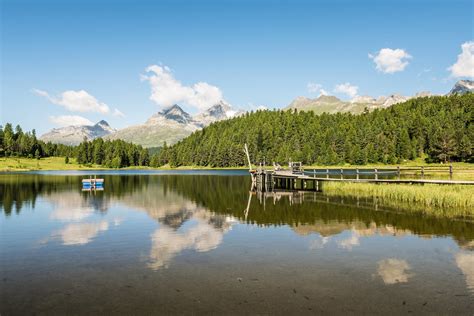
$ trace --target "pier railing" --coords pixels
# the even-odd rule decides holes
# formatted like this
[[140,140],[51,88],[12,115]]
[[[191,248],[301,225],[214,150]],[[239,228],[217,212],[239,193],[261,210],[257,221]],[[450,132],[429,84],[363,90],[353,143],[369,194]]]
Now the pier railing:
[[396,178],[405,178],[410,177],[418,179],[421,179],[437,177],[445,177],[452,180],[455,173],[458,175],[466,175],[474,177],[474,169],[471,169],[459,167],[455,168],[451,165],[447,166],[415,166],[383,168],[348,168],[304,169],[303,174],[317,178],[323,178],[358,179],[363,179]]

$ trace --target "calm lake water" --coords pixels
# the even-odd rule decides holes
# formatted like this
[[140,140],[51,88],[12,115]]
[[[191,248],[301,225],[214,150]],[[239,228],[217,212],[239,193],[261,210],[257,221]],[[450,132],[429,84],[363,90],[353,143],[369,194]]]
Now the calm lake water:
[[398,314],[403,313],[472,315],[474,310],[474,222],[436,218],[404,213],[401,209],[388,209],[369,200],[354,200],[325,196],[323,192],[263,194],[250,193],[250,178],[245,171],[199,171],[149,172],[97,172],[105,181],[105,191],[85,192],[81,191],[81,180],[91,173],[43,172],[0,176],[0,315],[53,314],[192,314],[313,314],[317,313]]

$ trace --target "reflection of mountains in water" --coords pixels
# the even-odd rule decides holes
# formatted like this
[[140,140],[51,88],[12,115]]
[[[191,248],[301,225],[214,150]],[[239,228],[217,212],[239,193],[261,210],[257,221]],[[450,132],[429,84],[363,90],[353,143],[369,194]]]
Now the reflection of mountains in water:
[[356,201],[345,198],[328,197],[321,193],[301,195],[293,194],[270,195],[262,197],[251,197],[248,209],[250,178],[240,176],[190,175],[153,175],[105,176],[106,190],[95,194],[87,192],[80,192],[80,177],[64,176],[15,175],[0,177],[0,192],[4,193],[0,201],[0,205],[7,216],[14,209],[20,213],[22,205],[30,203],[33,208],[38,195],[54,198],[58,207],[64,208],[59,201],[63,200],[64,205],[74,203],[78,206],[92,209],[104,213],[112,202],[122,203],[136,210],[142,210],[162,225],[174,231],[180,230],[184,223],[192,221],[204,222],[216,229],[224,230],[228,229],[228,216],[245,222],[261,225],[292,225],[297,233],[312,232],[327,236],[346,230],[356,229],[360,234],[364,230],[375,231],[380,234],[406,234],[411,233],[427,237],[452,235],[462,247],[470,249],[474,249],[474,222],[431,217],[415,213],[411,214],[393,209],[380,208],[378,212],[370,200]]

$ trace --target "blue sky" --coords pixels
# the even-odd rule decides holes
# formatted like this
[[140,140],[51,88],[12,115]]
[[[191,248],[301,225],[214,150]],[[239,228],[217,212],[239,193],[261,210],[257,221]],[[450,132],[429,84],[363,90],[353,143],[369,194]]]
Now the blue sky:
[[[466,64],[472,63],[473,37],[473,1],[213,1],[43,1],[1,0],[1,122],[19,123],[26,129],[36,128],[39,134],[78,117],[94,122],[105,119],[118,128],[143,122],[156,111],[174,101],[183,105],[186,110],[196,113],[221,96],[236,108],[249,109],[264,105],[270,108],[287,106],[296,96],[317,97],[322,91],[348,100],[355,95],[377,96],[397,93],[408,95],[424,90],[445,94],[457,80],[472,77],[472,68],[466,72]],[[447,69],[457,63],[458,67],[452,70]],[[464,42],[464,56],[460,57]]]

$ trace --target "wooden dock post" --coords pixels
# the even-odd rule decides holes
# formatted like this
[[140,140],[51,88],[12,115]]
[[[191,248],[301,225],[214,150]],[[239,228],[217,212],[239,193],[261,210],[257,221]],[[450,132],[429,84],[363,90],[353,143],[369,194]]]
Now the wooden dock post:
[[326,178],[329,179],[329,169],[326,169]]
[[452,180],[453,176],[453,168],[452,164],[449,166],[450,180]]
[[424,179],[424,166],[421,166],[421,179]]
[[359,180],[359,168],[357,168],[356,171],[356,180]]
[[375,176],[375,180],[378,180],[378,171],[376,167],[374,170]]
[[343,170],[341,167],[340,172],[340,179],[343,180]]
[[401,175],[400,174],[400,166],[397,166],[397,175],[399,180],[400,178]]

